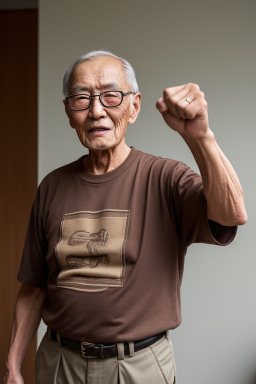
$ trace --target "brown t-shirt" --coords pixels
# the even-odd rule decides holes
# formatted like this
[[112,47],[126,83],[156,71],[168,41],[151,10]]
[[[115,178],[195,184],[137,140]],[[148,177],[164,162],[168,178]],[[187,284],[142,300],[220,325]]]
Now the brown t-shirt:
[[146,154],[132,148],[128,158],[115,170],[103,175],[94,175],[86,173],[83,169],[81,159],[58,169],[49,174],[40,185],[33,205],[18,279],[25,284],[40,287],[47,287],[47,296],[42,308],[42,317],[45,323],[63,336],[74,340],[105,343],[138,340],[178,326],[181,322],[180,293],[186,250],[191,243],[199,242],[225,245],[233,241],[237,227],[225,227],[212,222],[208,224],[206,202],[203,192],[201,178],[183,163]]

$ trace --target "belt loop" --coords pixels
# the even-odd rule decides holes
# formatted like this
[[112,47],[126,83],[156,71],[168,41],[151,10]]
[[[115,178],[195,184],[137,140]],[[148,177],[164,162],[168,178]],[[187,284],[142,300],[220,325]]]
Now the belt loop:
[[124,360],[124,344],[122,343],[117,343],[118,356],[118,360]]
[[63,346],[61,344],[61,341],[59,333],[56,333],[56,337],[58,345],[59,347]]
[[165,336],[167,340],[170,340],[170,337],[169,330],[166,330],[166,332]]
[[129,345],[129,356],[132,357],[133,357],[135,353],[134,350],[134,342],[130,342],[128,343]]

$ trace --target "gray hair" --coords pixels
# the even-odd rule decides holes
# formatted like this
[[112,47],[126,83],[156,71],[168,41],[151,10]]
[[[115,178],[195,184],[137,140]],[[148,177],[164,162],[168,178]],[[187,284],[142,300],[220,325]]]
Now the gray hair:
[[78,64],[84,61],[88,60],[92,60],[102,56],[109,56],[113,57],[117,59],[121,62],[122,65],[124,70],[124,73],[130,86],[130,90],[135,93],[139,92],[139,89],[134,69],[128,61],[120,57],[119,57],[111,52],[106,50],[96,50],[88,53],[80,57],[70,64],[68,68],[65,73],[63,80],[63,91],[64,97],[67,97],[68,95],[70,83],[70,79],[75,68]]

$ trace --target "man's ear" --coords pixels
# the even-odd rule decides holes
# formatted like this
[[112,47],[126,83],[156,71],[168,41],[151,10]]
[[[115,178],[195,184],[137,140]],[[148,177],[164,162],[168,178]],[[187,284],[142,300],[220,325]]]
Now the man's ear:
[[73,125],[72,124],[72,119],[71,115],[70,110],[67,104],[67,102],[64,98],[63,103],[65,107],[65,111],[67,116],[68,117],[70,126],[74,129]]
[[133,124],[136,120],[140,111],[141,103],[141,93],[138,92],[133,95],[133,102],[130,107],[131,109],[131,113],[129,118],[128,121],[129,124]]

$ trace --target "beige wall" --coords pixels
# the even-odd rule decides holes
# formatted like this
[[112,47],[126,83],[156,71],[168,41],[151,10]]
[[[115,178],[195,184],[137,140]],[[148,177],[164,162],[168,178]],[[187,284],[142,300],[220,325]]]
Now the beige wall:
[[39,149],[39,179],[55,168],[79,157],[84,151],[65,117],[62,101],[61,86],[63,73],[72,60],[90,50],[101,48],[109,49],[131,61],[135,69],[143,98],[141,114],[135,126],[130,126],[127,135],[127,143],[150,153],[182,160],[197,170],[196,164],[184,142],[165,125],[155,107],[155,102],[165,87],[190,82],[199,83],[206,96],[209,106],[210,124],[221,147],[233,164],[243,184],[249,217],[248,223],[240,229],[235,242],[227,248],[201,245],[193,245],[189,250],[186,262],[182,294],[183,324],[172,333],[177,361],[179,383],[184,384],[204,383],[211,384],[251,384],[256,372],[256,334],[255,330],[256,316],[255,298],[256,288],[255,276],[256,264],[254,241],[256,216],[254,199],[255,185],[255,118],[256,62],[255,45],[256,27],[255,18],[256,4],[254,0],[206,1],[140,1],[136,0],[122,1],[44,0],[40,2]]

